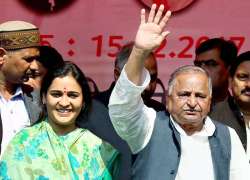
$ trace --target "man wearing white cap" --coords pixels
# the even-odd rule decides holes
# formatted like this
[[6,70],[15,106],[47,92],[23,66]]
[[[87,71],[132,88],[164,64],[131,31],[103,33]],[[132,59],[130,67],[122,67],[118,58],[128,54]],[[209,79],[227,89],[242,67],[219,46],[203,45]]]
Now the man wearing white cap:
[[[32,65],[36,63],[36,59],[39,55],[39,51],[37,48],[40,42],[38,28],[32,24],[22,21],[8,21],[0,24],[0,115],[0,152],[3,151],[6,146],[10,140],[18,131],[27,126],[35,122],[38,118],[39,114],[41,111],[41,107],[39,103],[39,97],[36,97],[32,94],[26,94],[22,89],[20,85],[29,79],[27,73]],[[38,95],[40,93],[34,93]]]

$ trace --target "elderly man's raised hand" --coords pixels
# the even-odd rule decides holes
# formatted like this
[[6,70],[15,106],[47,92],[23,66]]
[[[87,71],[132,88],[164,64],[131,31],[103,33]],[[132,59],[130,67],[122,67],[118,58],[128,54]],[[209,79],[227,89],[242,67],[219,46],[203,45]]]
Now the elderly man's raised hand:
[[171,11],[167,11],[164,15],[164,5],[160,5],[160,6],[157,12],[156,9],[156,4],[153,4],[150,11],[148,18],[148,20],[146,20],[145,13],[145,9],[141,9],[141,23],[138,30],[135,40],[135,47],[142,50],[151,51],[158,47],[161,43],[166,37],[169,33],[169,31],[164,31],[164,29],[171,15]]

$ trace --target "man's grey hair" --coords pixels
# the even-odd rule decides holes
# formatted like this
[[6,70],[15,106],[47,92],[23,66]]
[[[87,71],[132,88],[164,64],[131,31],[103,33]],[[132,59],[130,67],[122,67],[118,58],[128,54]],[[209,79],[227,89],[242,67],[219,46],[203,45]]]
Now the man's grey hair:
[[173,88],[176,82],[176,77],[181,74],[184,73],[201,73],[205,74],[208,78],[208,83],[209,93],[211,97],[212,95],[212,82],[210,77],[208,73],[203,69],[199,67],[192,65],[186,65],[188,66],[183,66],[175,70],[170,76],[170,78],[168,82],[168,95],[172,95],[171,94],[173,90]]

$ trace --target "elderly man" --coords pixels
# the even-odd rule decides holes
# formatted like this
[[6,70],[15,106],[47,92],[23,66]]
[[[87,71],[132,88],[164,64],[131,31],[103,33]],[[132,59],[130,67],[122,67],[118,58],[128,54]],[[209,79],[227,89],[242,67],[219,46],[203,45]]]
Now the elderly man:
[[26,72],[34,65],[36,58],[39,56],[39,52],[37,48],[39,45],[39,33],[37,28],[33,25],[29,23],[21,21],[9,21],[4,23],[0,24],[0,114],[1,112],[0,121],[0,143],[2,150],[3,150],[10,140],[18,131],[24,127],[33,123],[38,119],[39,114],[41,110],[39,102],[39,98],[30,94],[25,93],[19,85],[28,79]]
[[250,163],[250,104],[250,50],[239,55],[234,63],[232,63],[230,70],[230,75],[229,80],[232,93],[232,97],[230,97],[224,101],[220,103],[216,104],[212,111],[210,116],[215,119],[235,129],[240,138],[243,145],[247,153],[248,159]]
[[145,20],[145,9],[141,13],[141,23],[136,36],[134,47],[128,61],[117,82],[110,99],[109,109],[112,122],[116,130],[121,137],[127,141],[133,153],[138,154],[133,168],[133,179],[137,180],[150,180],[154,179],[161,180],[181,180],[185,179],[190,180],[244,180],[249,179],[248,174],[249,173],[246,155],[238,137],[234,130],[211,120],[207,115],[210,109],[212,89],[210,78],[204,70],[198,67],[192,66],[183,67],[175,71],[172,75],[169,81],[168,92],[168,101],[167,103],[170,116],[162,112],[158,113],[154,110],[145,106],[140,95],[149,82],[150,78],[148,73],[144,68],[144,61],[148,54],[155,48],[159,46],[169,32],[163,31],[171,12],[167,12],[162,18],[164,7],[161,5],[156,13],[156,5],[153,5],[149,14],[148,21]]

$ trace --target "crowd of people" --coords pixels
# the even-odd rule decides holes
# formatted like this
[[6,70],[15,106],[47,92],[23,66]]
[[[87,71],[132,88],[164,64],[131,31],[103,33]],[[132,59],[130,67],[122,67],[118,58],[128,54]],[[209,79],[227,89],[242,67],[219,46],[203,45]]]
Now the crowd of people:
[[88,79],[77,65],[69,61],[65,61],[58,51],[54,47],[40,45],[39,29],[32,24],[22,21],[10,21],[0,24],[0,178],[5,180],[10,179],[62,179],[107,180],[111,179],[126,180],[201,180],[250,180],[250,51],[244,52],[238,55],[238,50],[234,43],[220,38],[212,38],[201,43],[195,51],[196,57],[192,65],[182,66],[173,71],[169,79],[166,96],[166,105],[151,98],[155,92],[158,75],[157,61],[153,52],[169,34],[165,29],[171,15],[170,11],[165,12],[163,5],[157,6],[153,4],[147,17],[144,9],[141,10],[141,21],[134,41],[129,43],[122,47],[116,57],[114,67],[114,80],[108,89],[92,96]]

